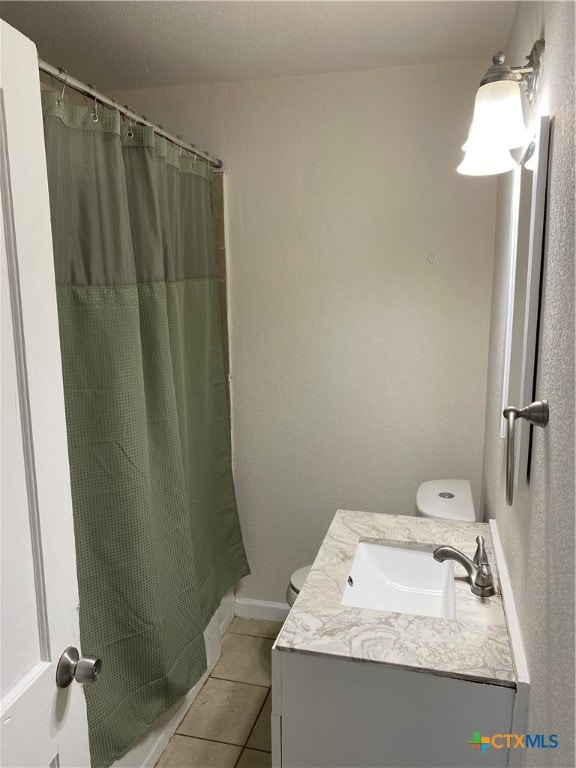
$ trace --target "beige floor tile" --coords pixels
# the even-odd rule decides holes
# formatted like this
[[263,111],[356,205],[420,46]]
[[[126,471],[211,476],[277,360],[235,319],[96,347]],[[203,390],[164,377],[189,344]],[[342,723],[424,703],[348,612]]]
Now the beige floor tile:
[[271,754],[267,752],[258,751],[250,749],[245,749],[242,754],[240,760],[238,761],[237,768],[271,768]]
[[270,686],[271,672],[271,649],[274,642],[270,639],[232,633],[228,633],[223,637],[222,648],[222,656],[211,675],[213,677],[264,686]]
[[239,755],[241,751],[241,747],[193,738],[185,736],[175,735],[171,739],[156,768],[234,768]]
[[266,621],[236,617],[231,624],[228,631],[232,633],[243,634],[267,638],[275,640],[281,629],[282,623],[270,621]]
[[244,745],[268,692],[268,688],[224,680],[209,678],[197,697],[177,730],[179,734],[235,744]]
[[252,732],[247,742],[247,746],[258,750],[271,751],[271,695],[269,694]]

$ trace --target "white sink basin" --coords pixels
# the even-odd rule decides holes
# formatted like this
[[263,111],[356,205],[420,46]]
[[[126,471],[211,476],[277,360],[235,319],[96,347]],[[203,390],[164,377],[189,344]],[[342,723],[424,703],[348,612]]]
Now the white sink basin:
[[440,563],[433,559],[433,551],[435,547],[388,540],[364,540],[359,543],[341,602],[342,605],[383,611],[404,613],[448,619],[455,619],[455,603],[453,562],[448,560]]

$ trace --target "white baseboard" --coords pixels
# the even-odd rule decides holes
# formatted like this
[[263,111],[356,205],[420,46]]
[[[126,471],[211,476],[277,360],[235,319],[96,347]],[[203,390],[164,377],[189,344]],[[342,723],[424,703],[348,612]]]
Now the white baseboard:
[[221,656],[221,638],[234,617],[234,594],[232,588],[223,598],[221,603],[204,632],[207,661],[207,670],[198,682],[181,701],[177,703],[158,718],[151,729],[126,755],[114,762],[111,768],[153,768],[173,735]]
[[287,603],[281,603],[257,600],[246,598],[236,597],[235,602],[235,615],[244,618],[249,618],[279,622],[283,623],[288,615],[290,608]]

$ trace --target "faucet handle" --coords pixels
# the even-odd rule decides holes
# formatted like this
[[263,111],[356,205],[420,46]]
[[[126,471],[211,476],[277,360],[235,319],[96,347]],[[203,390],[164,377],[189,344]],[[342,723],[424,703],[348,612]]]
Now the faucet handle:
[[473,558],[473,563],[477,566],[488,565],[488,560],[485,548],[483,535],[476,538],[477,548],[475,554]]
[[487,564],[483,564],[479,566],[474,582],[475,586],[484,587],[492,585],[493,581],[490,566]]
[[487,563],[483,563],[478,568],[472,587],[473,593],[483,597],[489,597],[495,595],[495,588],[492,573],[490,567]]

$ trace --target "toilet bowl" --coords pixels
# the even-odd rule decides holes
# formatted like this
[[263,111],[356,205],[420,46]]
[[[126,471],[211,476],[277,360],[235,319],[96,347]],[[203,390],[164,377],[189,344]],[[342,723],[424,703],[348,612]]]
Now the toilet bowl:
[[[462,479],[429,480],[421,484],[418,489],[416,498],[417,516],[457,521],[474,522],[476,519],[470,482]],[[292,575],[287,590],[286,597],[289,607],[293,605],[310,571],[312,566],[308,565],[296,570]]]
[[290,607],[293,605],[310,571],[312,566],[308,565],[296,570],[292,575],[287,590],[286,599]]

